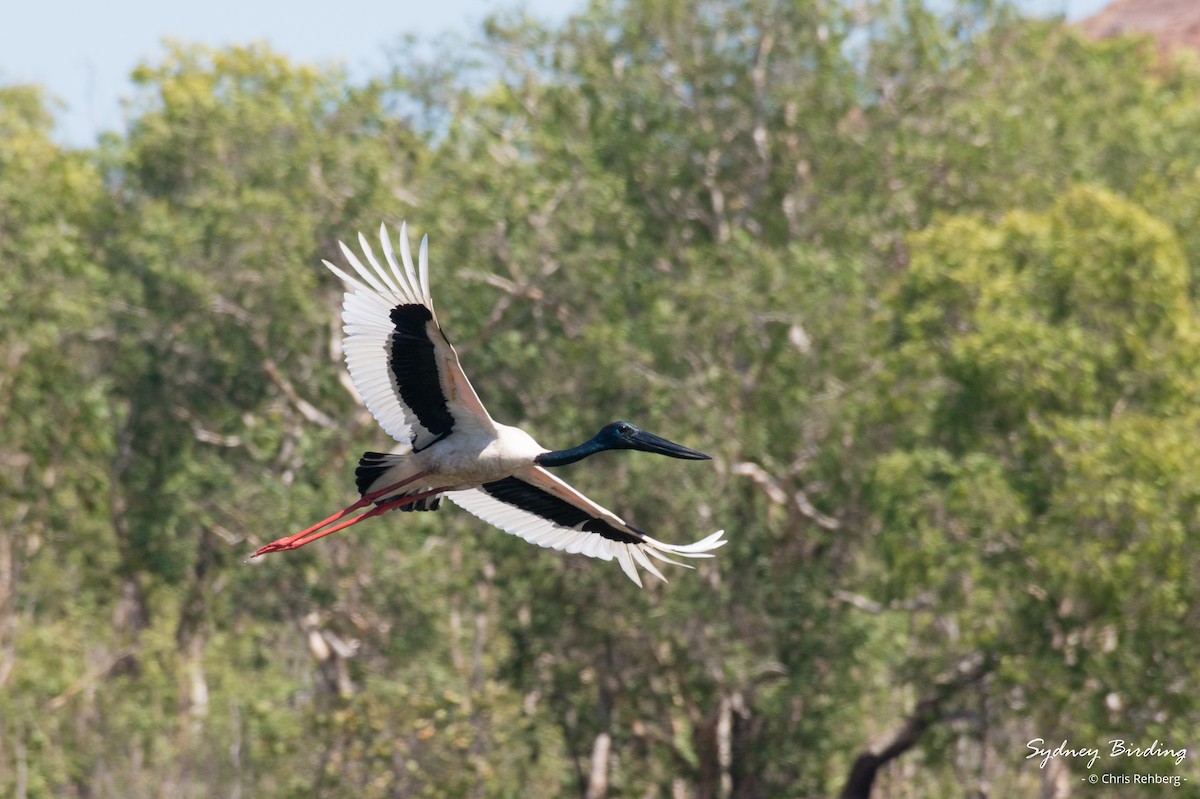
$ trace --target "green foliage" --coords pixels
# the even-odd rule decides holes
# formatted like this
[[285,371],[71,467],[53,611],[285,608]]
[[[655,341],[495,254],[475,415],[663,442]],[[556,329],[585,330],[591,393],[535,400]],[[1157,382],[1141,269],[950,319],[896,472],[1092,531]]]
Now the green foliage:
[[[355,85],[341,71],[297,65],[261,46],[213,50],[176,43],[135,72],[128,130],[89,153],[58,149],[40,93],[24,86],[0,89],[0,647],[0,793],[30,796],[512,796],[581,794],[603,771],[609,796],[819,796],[841,791],[860,752],[909,721],[928,722],[889,783],[912,796],[1032,794],[1044,776],[1024,758],[1030,737],[1098,746],[1111,737],[1186,745],[1200,713],[1188,693],[1197,656],[1197,444],[1196,212],[1200,210],[1199,79],[1194,60],[1164,61],[1142,40],[1089,41],[1059,23],[1023,20],[993,3],[599,0],[555,30],[518,15],[494,18],[465,52]],[[430,238],[438,311],[492,415],[562,447],[621,417],[713,454],[712,464],[605,455],[564,473],[577,486],[664,540],[683,541],[724,526],[730,541],[713,560],[638,592],[610,564],[541,551],[455,511],[393,515],[293,553],[245,563],[253,548],[346,503],[357,454],[389,445],[340,376],[337,284],[319,261],[341,259],[335,242],[406,218]]]
[[[993,225],[972,217],[945,220],[911,239],[912,265],[891,301],[893,341],[887,372],[905,374],[890,424],[911,432],[896,438],[898,446],[877,458],[871,480],[873,505],[878,509],[881,580],[893,597],[933,599],[922,620],[919,662],[939,659],[926,654],[978,649],[998,653],[1015,675],[1008,690],[1037,693],[1041,724],[1101,742],[1133,728],[1149,739],[1182,735],[1180,721],[1195,711],[1180,689],[1187,679],[1171,667],[1196,657],[1179,633],[1194,620],[1198,571],[1185,543],[1195,532],[1193,460],[1197,378],[1200,374],[1186,262],[1173,231],[1144,210],[1105,191],[1080,187],[1069,192],[1044,213],[1014,212]],[[1171,714],[1155,718],[1142,713],[1145,707],[1171,707]],[[867,384],[863,399],[870,404],[876,390]]]

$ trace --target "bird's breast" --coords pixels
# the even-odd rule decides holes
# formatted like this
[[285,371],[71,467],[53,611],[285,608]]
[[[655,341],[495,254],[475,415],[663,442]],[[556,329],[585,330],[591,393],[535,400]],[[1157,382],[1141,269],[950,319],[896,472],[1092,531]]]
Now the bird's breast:
[[429,449],[433,462],[428,465],[428,470],[440,476],[443,484],[457,488],[474,487],[510,476],[521,469],[530,465],[536,455],[543,451],[528,435],[514,428],[508,428],[516,431],[520,435],[506,434],[503,428],[498,436],[486,438],[461,438],[456,440],[453,436]]

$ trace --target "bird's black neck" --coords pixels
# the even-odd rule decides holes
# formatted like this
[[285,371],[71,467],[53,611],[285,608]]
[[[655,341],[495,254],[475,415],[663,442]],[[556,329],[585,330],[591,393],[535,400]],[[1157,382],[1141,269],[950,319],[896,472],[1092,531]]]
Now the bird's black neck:
[[571,464],[608,448],[594,438],[584,443],[572,448],[543,453],[535,458],[535,463],[545,467],[556,467]]

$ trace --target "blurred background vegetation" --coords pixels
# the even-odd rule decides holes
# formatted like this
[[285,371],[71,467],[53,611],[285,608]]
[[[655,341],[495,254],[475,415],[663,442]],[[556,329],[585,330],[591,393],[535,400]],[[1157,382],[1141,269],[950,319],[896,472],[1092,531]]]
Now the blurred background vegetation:
[[[180,44],[138,70],[128,129],[82,151],[54,145],[47,100],[35,86],[0,86],[0,795],[19,797],[943,797],[1062,797],[1086,791],[1086,759],[1026,760],[1029,739],[1104,747],[1111,738],[1197,751],[1200,605],[1200,338],[1196,304],[1200,240],[1200,60],[1133,37],[1093,42],[1062,22],[1024,19],[1003,4],[901,0],[598,0],[557,28],[514,14],[493,19],[470,47],[416,64],[398,49],[392,71],[365,82],[291,62],[261,46],[212,50]],[[573,483],[669,542],[726,528],[730,542],[714,560],[640,592],[612,565],[535,549],[460,512],[389,516],[294,553],[246,562],[252,550],[347,503],[357,455],[389,444],[353,395],[339,359],[338,282],[320,266],[342,238],[404,220],[430,235],[438,310],[491,413],[554,446],[569,446],[619,416],[715,455],[713,464],[689,469],[638,456],[602,458],[567,470]],[[1177,774],[1200,782],[1189,761],[1100,758],[1093,772]],[[1120,796],[1160,796],[1163,788],[1128,785]]]

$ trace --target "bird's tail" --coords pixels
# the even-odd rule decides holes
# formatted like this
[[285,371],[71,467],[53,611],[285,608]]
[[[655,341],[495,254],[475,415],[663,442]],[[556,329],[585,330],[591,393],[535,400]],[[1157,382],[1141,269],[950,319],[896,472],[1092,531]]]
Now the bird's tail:
[[[366,452],[362,456],[356,469],[356,485],[361,496],[376,490],[401,481],[409,476],[408,470],[409,455],[372,452]],[[441,495],[424,498],[412,504],[401,507],[401,511],[434,511],[440,507]],[[396,499],[407,494],[419,493],[424,490],[420,487],[412,487],[388,496],[388,499]]]

